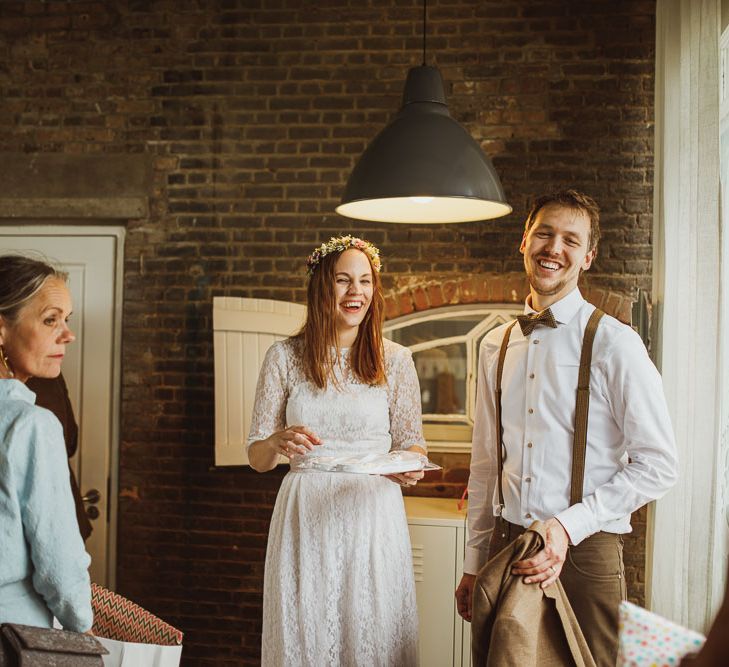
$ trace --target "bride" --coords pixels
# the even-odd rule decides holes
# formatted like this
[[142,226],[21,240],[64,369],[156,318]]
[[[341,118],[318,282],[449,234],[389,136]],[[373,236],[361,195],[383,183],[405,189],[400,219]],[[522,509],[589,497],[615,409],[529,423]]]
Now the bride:
[[283,480],[275,504],[268,539],[264,586],[262,661],[263,666],[413,666],[417,664],[418,626],[410,543],[400,486],[414,485],[423,475],[422,471],[385,476],[315,471],[303,464],[309,452],[338,456],[409,450],[425,454],[418,380],[409,349],[382,338],[383,303],[378,248],[356,237],[341,236],[319,246],[308,259],[307,321],[298,335],[272,345],[265,358],[258,381],[248,452],[251,466],[262,473],[275,467],[281,454],[290,459],[290,470]]

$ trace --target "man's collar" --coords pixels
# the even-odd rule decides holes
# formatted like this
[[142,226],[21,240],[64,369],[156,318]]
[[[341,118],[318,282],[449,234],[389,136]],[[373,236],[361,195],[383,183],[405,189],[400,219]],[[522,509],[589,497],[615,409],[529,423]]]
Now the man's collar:
[[[579,288],[575,287],[571,292],[558,301],[554,303],[549,307],[556,321],[560,324],[568,324],[577,313],[585,301],[581,294]],[[528,296],[525,302],[524,314],[528,314],[537,312],[530,306],[530,297]]]

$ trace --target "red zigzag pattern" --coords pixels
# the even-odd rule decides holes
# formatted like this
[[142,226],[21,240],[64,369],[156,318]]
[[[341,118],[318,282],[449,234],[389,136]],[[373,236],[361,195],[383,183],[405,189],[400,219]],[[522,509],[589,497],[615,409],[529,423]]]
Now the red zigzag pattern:
[[133,602],[122,596],[92,582],[92,605],[94,616],[93,634],[113,640],[169,646],[182,645],[183,633]]

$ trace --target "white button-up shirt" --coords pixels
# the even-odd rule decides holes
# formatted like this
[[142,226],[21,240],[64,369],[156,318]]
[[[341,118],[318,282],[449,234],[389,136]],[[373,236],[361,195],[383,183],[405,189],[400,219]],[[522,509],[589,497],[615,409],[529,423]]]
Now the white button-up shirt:
[[[630,327],[607,315],[601,319],[594,342],[590,380],[590,399],[583,501],[569,507],[577,382],[584,331],[594,309],[576,289],[550,307],[558,325],[556,329],[539,326],[526,338],[518,325],[512,329],[502,376],[503,473],[504,519],[527,528],[533,521],[556,517],[566,529],[574,545],[596,532],[630,533],[630,513],[652,500],[659,498],[677,481],[676,446],[660,377],[640,338]],[[463,572],[475,574],[487,560],[488,544],[498,511],[495,384],[499,350],[508,323],[489,332],[481,343],[469,490],[469,535]],[[527,304],[525,313],[535,312]]]

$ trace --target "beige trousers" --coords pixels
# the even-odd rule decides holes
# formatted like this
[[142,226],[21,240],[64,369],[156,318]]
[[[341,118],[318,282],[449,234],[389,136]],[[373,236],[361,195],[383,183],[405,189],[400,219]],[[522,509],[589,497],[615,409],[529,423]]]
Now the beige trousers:
[[[620,602],[626,598],[626,589],[623,556],[623,540],[621,535],[599,532],[586,539],[578,545],[569,547],[566,560],[560,575],[560,579],[596,663],[600,667],[615,667],[618,653],[618,610]],[[489,560],[523,533],[525,529],[497,518],[489,547]]]

